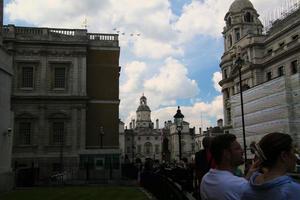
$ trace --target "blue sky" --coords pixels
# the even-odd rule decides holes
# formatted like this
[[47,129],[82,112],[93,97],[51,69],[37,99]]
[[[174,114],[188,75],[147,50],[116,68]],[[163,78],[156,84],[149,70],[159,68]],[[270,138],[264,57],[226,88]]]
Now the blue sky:
[[[152,121],[158,118],[162,127],[164,121],[171,120],[176,112],[177,105],[181,106],[185,119],[193,126],[205,128],[216,125],[216,120],[223,117],[222,97],[217,83],[221,80],[219,64],[223,49],[223,38],[221,33],[224,25],[223,19],[233,0],[100,0],[87,0],[83,1],[77,0],[5,0],[4,24],[14,24],[20,26],[36,26],[66,28],[84,28],[83,21],[87,18],[88,32],[114,33],[118,31],[126,33],[119,36],[121,49],[120,64],[121,68],[120,85],[120,117],[126,124],[135,117],[135,112],[143,92],[148,99],[148,104],[152,112]],[[282,1],[278,0],[252,0],[253,5],[261,16],[261,20],[269,19],[274,10],[286,7],[297,0]]]

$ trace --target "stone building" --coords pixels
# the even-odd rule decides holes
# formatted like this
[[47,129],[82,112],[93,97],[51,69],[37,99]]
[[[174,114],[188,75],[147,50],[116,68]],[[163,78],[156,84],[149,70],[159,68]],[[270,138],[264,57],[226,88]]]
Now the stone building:
[[[5,25],[3,29],[3,44],[13,56],[13,69],[14,75],[12,85],[12,107],[14,114],[14,126],[13,165],[17,175],[16,179],[18,183],[27,185],[37,180],[45,180],[55,173],[64,171],[74,178],[87,179],[84,170],[89,170],[90,177],[99,178],[112,178],[110,174],[117,175],[119,171],[118,129],[119,119],[118,115],[119,109],[119,57],[120,49],[118,43],[118,36],[114,34],[89,33],[84,29],[65,29],[34,27],[19,27],[12,25]],[[30,169],[34,173],[25,173]]]
[[[221,59],[220,65],[222,72],[222,80],[219,82],[222,87],[225,123],[225,131],[236,134],[242,143],[242,129],[240,91],[242,89],[246,136],[247,144],[249,147],[250,142],[259,140],[264,134],[275,131],[285,132],[291,135],[299,147],[300,143],[299,133],[300,129],[300,76],[299,71],[300,49],[300,10],[298,5],[288,11],[279,19],[275,20],[269,28],[264,30],[258,14],[253,5],[249,0],[235,0],[231,5],[225,17],[226,25],[223,30],[224,42],[224,53]],[[241,78],[242,88],[239,88],[239,66],[241,66]],[[237,66],[238,57],[242,60],[242,64]]]
[[[138,158],[143,162],[146,158],[150,158],[156,160],[168,160],[166,161],[174,160],[178,160],[179,155],[178,144],[178,136],[175,124],[170,121],[166,122],[165,123],[163,128],[159,128],[159,121],[160,120],[156,119],[155,126],[151,119],[151,111],[147,103],[147,98],[143,95],[140,99],[140,104],[137,109],[136,114],[136,121],[134,118],[129,125],[129,129],[125,128],[124,134],[120,132],[120,143],[124,143],[124,147],[121,151],[123,152],[123,159],[128,158],[131,162]],[[194,128],[189,128],[189,123],[185,122],[183,123],[182,138],[182,157],[190,158],[194,151],[194,137],[195,133]]]
[[13,175],[11,165],[12,143],[13,134],[12,133],[12,123],[11,119],[13,115],[11,111],[11,100],[10,102],[11,94],[11,89],[10,91],[11,86],[13,73],[12,68],[12,57],[8,53],[6,49],[2,43],[2,34],[1,34],[3,18],[3,0],[0,0],[0,12],[1,10],[0,17],[0,111],[1,115],[0,126],[0,182],[0,192],[8,191],[8,190],[12,189],[13,185]]

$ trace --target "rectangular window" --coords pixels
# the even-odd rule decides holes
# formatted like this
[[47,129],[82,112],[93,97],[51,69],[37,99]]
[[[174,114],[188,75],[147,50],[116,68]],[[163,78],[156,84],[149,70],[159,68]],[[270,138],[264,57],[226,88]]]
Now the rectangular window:
[[278,71],[278,77],[285,75],[284,74],[284,67],[282,66],[277,69]]
[[127,153],[130,153],[131,151],[131,149],[128,145],[127,149]]
[[33,88],[33,67],[22,67],[22,74],[21,87],[24,88]]
[[138,145],[137,149],[137,153],[141,153],[141,145]]
[[236,41],[239,41],[240,39],[240,32],[239,28],[235,28],[235,31]]
[[53,122],[53,128],[52,126],[53,130],[53,144],[60,145],[62,145],[64,141],[64,122]]
[[23,145],[30,145],[31,143],[31,123],[29,122],[23,122],[19,123],[19,139],[20,137],[19,143]]
[[228,70],[224,69],[224,78],[227,79],[228,77],[227,71]]
[[158,154],[160,150],[159,147],[159,145],[155,145],[155,153]]
[[272,72],[267,72],[266,75],[267,82],[268,80],[269,82],[272,78]]
[[298,72],[297,65],[297,60],[295,60],[291,62],[291,74],[296,74]]
[[66,78],[66,68],[64,67],[55,67],[54,70],[54,88],[58,88],[63,89],[65,88]]
[[232,109],[228,108],[226,109],[227,113],[228,124],[232,123],[231,122],[231,110]]

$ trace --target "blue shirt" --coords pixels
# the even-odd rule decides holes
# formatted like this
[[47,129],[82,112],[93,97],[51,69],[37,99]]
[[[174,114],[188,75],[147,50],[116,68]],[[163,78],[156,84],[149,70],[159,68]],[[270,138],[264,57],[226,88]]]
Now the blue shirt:
[[210,171],[203,177],[200,188],[201,194],[201,199],[204,200],[240,200],[240,198],[248,181],[244,178],[233,175],[234,174],[229,171],[220,170],[214,169],[210,169]]
[[300,198],[300,184],[296,183],[291,177],[287,176],[281,176],[274,179],[266,182],[262,184],[255,184],[255,179],[261,174],[256,172],[251,176],[250,181],[247,185],[243,194],[241,200],[254,200],[252,199],[259,200],[299,200]]

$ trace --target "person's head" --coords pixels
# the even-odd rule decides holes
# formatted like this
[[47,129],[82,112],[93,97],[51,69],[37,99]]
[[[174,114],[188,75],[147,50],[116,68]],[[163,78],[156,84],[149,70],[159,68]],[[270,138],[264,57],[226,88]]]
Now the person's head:
[[208,136],[207,136],[203,138],[202,143],[204,149],[209,149],[210,147],[212,138]]
[[261,154],[262,163],[262,167],[270,168],[274,168],[278,163],[278,162],[284,165],[285,165],[287,171],[293,170],[295,166],[296,162],[296,158],[293,146],[293,142],[291,136],[287,134],[275,132],[266,135],[259,141],[258,146],[260,149],[262,156]]
[[242,164],[243,164],[244,160],[243,155],[243,149],[242,149],[240,144],[236,141],[236,136],[232,134],[221,134],[223,135],[219,135],[212,139],[210,150],[212,155],[215,160],[216,164],[219,165],[225,162],[229,162],[226,164],[228,164],[232,167],[236,167]]

